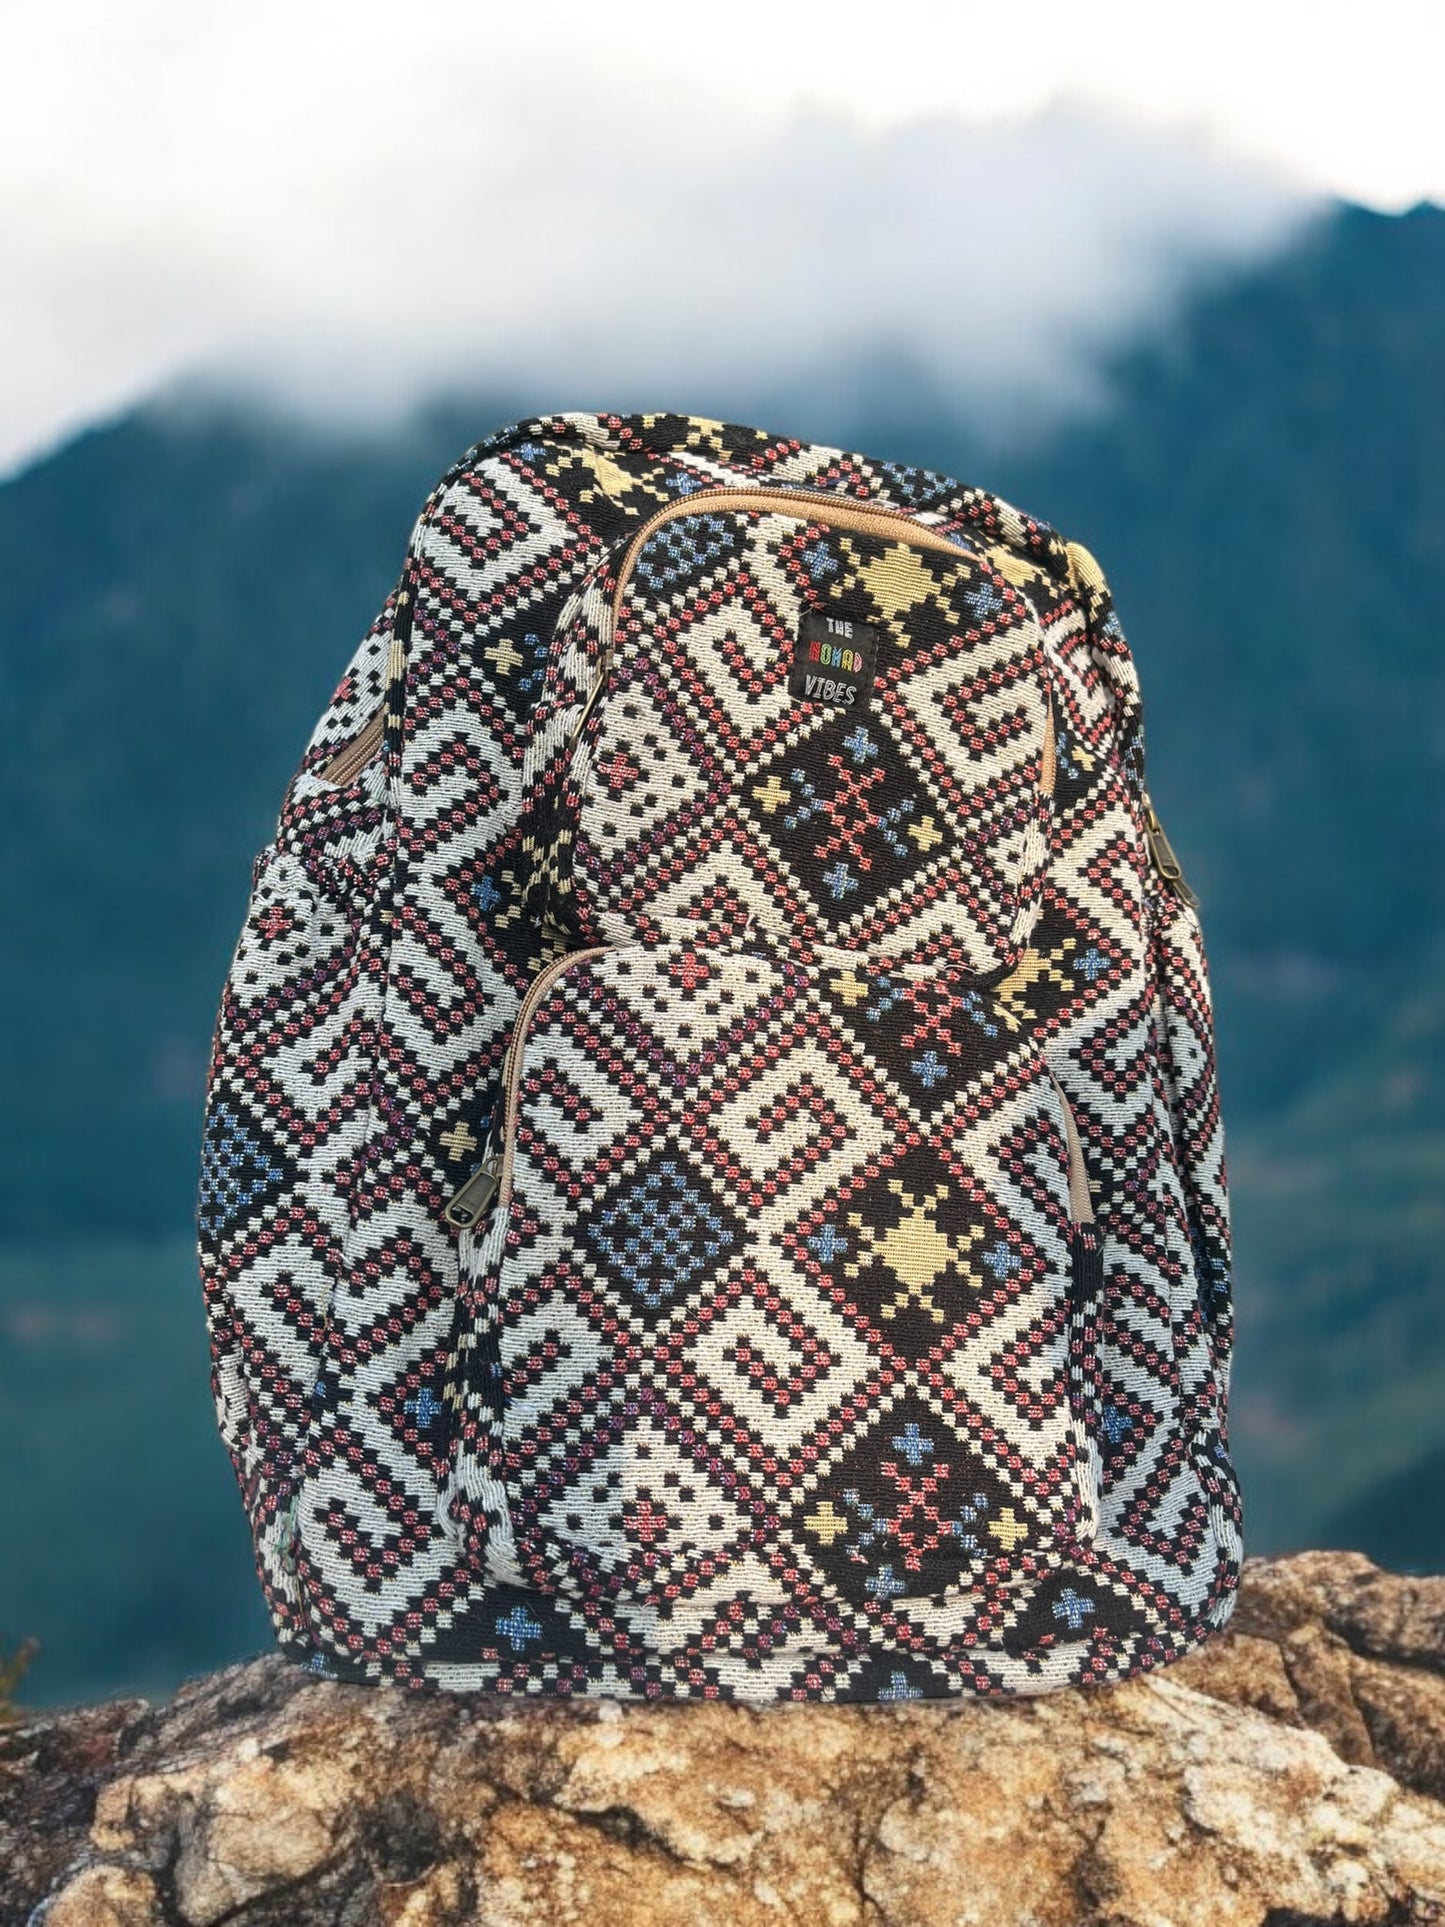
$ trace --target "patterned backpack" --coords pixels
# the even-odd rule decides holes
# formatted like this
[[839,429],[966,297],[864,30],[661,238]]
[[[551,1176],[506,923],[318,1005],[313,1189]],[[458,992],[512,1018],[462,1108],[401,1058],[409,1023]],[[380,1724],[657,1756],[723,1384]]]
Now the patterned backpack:
[[832,1701],[1029,1692],[1116,1679],[1170,1662],[1228,1620],[1240,1578],[1240,1505],[1225,1432],[1232,1335],[1228,1215],[1209,997],[1197,912],[1146,793],[1138,682],[1102,573],[1085,550],[984,492],[918,469],[691,417],[567,414],[508,427],[468,452],[429,497],[391,594],[314,732],[253,872],[249,913],[224,990],[208,1081],[198,1222],[216,1406],[282,1649],[326,1675],[455,1690]]

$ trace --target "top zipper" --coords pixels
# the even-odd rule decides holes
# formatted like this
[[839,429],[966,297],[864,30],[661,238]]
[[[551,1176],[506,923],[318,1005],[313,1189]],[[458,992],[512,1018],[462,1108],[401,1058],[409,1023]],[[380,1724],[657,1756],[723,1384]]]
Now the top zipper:
[[769,510],[788,514],[805,523],[864,534],[875,534],[906,540],[913,546],[957,557],[976,552],[963,543],[917,523],[905,510],[850,504],[829,491],[757,488],[720,485],[701,489],[656,511],[636,532],[625,550],[611,604],[611,626],[594,683],[568,741],[567,755],[570,760],[592,710],[605,687],[611,667],[622,606],[639,553],[657,528],[673,518],[707,509]]

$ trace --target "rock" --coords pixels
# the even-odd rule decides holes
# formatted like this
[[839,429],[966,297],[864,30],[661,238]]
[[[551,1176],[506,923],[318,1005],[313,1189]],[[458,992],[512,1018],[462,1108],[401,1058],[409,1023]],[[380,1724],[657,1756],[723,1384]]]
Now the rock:
[[189,1683],[164,1707],[129,1701],[66,1713],[0,1732],[0,1922],[33,1927],[254,1927],[611,1926],[815,1927],[1325,1927],[1325,1923],[1445,1924],[1445,1579],[1389,1576],[1352,1553],[1250,1562],[1233,1626],[1185,1662],[1119,1686],[1014,1701],[775,1707],[468,1700],[328,1683],[271,1655]]

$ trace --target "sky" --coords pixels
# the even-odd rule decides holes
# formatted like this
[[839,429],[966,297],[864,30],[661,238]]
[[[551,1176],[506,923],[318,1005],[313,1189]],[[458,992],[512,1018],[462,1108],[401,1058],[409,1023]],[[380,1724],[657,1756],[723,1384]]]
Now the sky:
[[0,471],[22,465],[77,428],[177,385],[218,384],[347,420],[382,421],[445,387],[530,384],[537,408],[715,404],[805,377],[858,388],[882,354],[909,364],[922,388],[980,418],[1014,423],[1092,404],[1108,350],[1161,318],[1194,281],[1279,247],[1334,196],[1390,211],[1445,194],[1445,121],[1436,98],[1445,60],[1445,6],[1378,0],[1344,32],[1295,0],[1217,0],[1205,11],[1109,0],[1008,7],[898,0],[866,9],[791,0],[728,0],[727,6],[537,0],[504,9],[475,0],[253,0],[244,9],[180,0],[1,0],[0,218],[7,244],[0,304]]

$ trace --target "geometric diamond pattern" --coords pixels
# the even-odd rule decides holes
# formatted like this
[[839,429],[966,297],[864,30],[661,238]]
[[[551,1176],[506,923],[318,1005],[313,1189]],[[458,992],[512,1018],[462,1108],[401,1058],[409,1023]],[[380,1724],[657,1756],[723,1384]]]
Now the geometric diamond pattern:
[[[284,1651],[333,1675],[446,1690],[836,1700],[1037,1692],[1166,1665],[1227,1621],[1239,1586],[1241,1512],[1226,1423],[1233,1334],[1228,1207],[1208,977],[1197,913],[1150,864],[1138,678],[1103,576],[1088,553],[984,490],[891,462],[689,417],[568,414],[513,424],[466,452],[424,504],[396,587],[342,677],[285,792],[223,991],[208,1080],[196,1217],[217,1416],[251,1525],[261,1586]],[[824,617],[865,627],[875,674],[858,702],[793,695],[788,683],[799,635]],[[460,1235],[444,1210],[486,1157],[500,1188]]]
[[202,1148],[198,1211],[201,1227],[214,1240],[234,1230],[239,1222],[283,1182],[287,1173],[281,1154],[269,1149],[260,1131],[243,1117],[235,1105],[217,1104],[208,1116]]
[[712,1194],[672,1156],[656,1156],[649,1166],[608,1197],[583,1236],[599,1262],[643,1306],[654,1311],[679,1294],[687,1294],[739,1243],[739,1233]]

